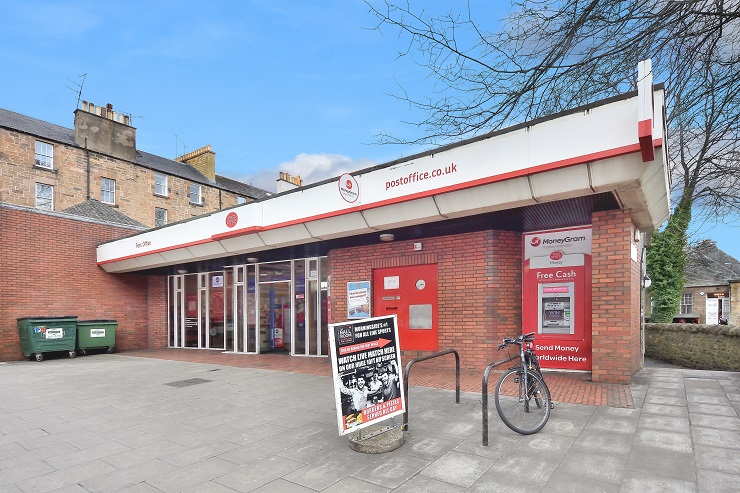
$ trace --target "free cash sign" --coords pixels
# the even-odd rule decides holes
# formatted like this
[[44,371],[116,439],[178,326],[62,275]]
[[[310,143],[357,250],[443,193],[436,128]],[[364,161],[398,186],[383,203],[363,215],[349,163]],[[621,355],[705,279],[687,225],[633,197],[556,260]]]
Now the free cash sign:
[[382,421],[405,412],[400,355],[398,340],[397,318],[393,315],[366,319],[329,325],[329,337],[332,363],[339,434],[344,435]]

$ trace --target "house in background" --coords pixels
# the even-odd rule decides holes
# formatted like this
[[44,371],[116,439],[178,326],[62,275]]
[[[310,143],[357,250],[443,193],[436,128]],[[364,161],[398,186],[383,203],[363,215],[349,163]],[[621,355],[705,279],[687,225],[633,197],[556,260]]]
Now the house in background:
[[[112,105],[99,106],[83,101],[82,107],[74,111],[74,129],[66,128],[0,108],[0,202],[48,211],[63,211],[88,203],[83,209],[100,211],[99,204],[103,204],[147,227],[158,227],[270,196],[265,190],[216,174],[215,154],[209,145],[173,159],[146,153],[136,147],[136,129],[128,115],[114,111]],[[90,199],[100,203],[90,205]]]
[[709,240],[704,240],[699,243],[689,247],[687,251],[686,282],[680,305],[680,311],[674,318],[674,322],[713,324],[728,322],[733,325],[740,326],[740,262],[736,259],[717,248],[716,242]]

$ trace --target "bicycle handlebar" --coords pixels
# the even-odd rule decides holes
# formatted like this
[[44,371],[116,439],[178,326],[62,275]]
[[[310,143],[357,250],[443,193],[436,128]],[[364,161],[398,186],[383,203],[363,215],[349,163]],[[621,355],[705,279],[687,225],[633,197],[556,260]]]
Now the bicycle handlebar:
[[535,338],[535,332],[531,332],[526,334],[523,334],[515,338],[504,338],[502,343],[497,346],[497,349],[500,350],[506,347],[510,344],[515,344],[521,346],[522,342],[532,342]]

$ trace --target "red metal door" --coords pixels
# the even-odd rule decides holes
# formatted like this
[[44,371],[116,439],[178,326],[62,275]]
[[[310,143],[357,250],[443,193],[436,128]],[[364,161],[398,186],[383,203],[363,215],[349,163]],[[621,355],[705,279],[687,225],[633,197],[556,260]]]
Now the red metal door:
[[375,316],[397,315],[400,346],[402,350],[425,350],[436,351],[438,346],[437,306],[438,296],[437,264],[425,264],[423,265],[377,269],[373,271],[373,303]]

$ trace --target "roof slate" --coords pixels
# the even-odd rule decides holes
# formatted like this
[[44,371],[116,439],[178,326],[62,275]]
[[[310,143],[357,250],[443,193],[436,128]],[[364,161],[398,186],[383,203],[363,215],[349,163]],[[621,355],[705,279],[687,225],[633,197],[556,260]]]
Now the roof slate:
[[727,285],[728,281],[740,279],[740,261],[720,250],[713,240],[704,240],[697,244],[689,246],[687,250],[687,263],[685,272],[686,286],[700,286]]
[[90,199],[85,202],[81,203],[60,211],[63,213],[95,219],[117,224],[138,227],[136,228],[148,229],[146,226],[123,214],[117,211],[112,207],[102,203],[95,199]]

